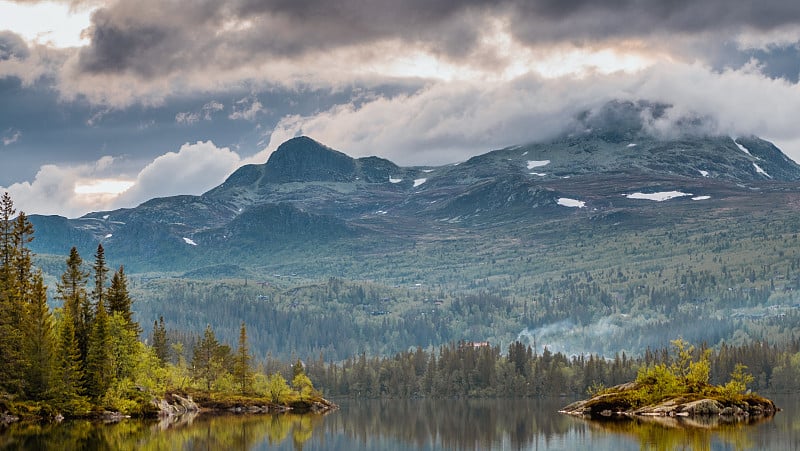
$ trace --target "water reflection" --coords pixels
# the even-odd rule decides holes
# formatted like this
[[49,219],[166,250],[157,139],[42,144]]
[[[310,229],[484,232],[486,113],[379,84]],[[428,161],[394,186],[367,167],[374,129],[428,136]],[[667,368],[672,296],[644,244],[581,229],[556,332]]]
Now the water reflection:
[[0,434],[0,450],[55,449],[62,450],[95,449],[132,450],[333,450],[561,450],[584,449],[623,451],[630,450],[669,450],[678,449],[721,450],[800,449],[800,420],[796,420],[800,398],[795,396],[775,402],[785,409],[773,419],[749,425],[701,424],[686,429],[674,419],[651,421],[644,419],[619,422],[591,422],[556,413],[569,399],[538,400],[416,400],[340,401],[341,409],[328,415],[236,415],[184,417],[178,421],[124,421],[118,424],[100,424],[78,421],[55,425],[15,425]]

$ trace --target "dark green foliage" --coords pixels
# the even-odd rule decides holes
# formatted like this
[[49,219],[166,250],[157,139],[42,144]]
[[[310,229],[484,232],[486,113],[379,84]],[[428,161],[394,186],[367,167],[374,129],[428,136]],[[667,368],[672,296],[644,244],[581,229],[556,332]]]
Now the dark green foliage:
[[218,377],[222,374],[225,367],[225,353],[222,345],[220,345],[210,325],[206,327],[203,337],[198,344],[194,347],[191,364],[193,376],[196,380],[202,381],[207,391],[210,391],[212,386]]
[[112,356],[111,335],[108,315],[104,303],[101,302],[97,304],[89,340],[88,352],[85,367],[87,394],[95,401],[100,400],[114,381],[115,376],[112,364]]
[[124,271],[124,267],[121,265],[112,277],[111,284],[106,293],[109,314],[119,313],[132,330],[138,335],[141,331],[138,323],[133,319],[132,302],[128,289],[128,284],[127,277]]
[[69,311],[69,316],[73,321],[74,332],[77,340],[82,362],[85,362],[88,352],[89,337],[91,330],[92,315],[90,302],[86,289],[86,282],[88,278],[88,273],[82,269],[83,261],[76,248],[72,246],[69,256],[66,261],[67,268],[61,277],[60,282],[57,286],[58,297],[63,301],[63,309]]
[[232,374],[239,390],[242,395],[246,395],[252,391],[253,378],[253,374],[251,362],[252,358],[250,354],[245,323],[241,323],[238,346],[234,360],[234,364]]
[[41,399],[51,395],[54,383],[53,378],[55,367],[56,346],[57,342],[53,332],[53,321],[47,302],[47,295],[42,276],[40,272],[33,277],[32,296],[29,306],[29,320],[26,332],[26,355],[30,363],[26,372],[26,395],[35,399]]
[[152,336],[152,345],[156,355],[160,362],[163,364],[167,363],[169,356],[169,342],[163,316],[160,316],[158,321],[154,321]]

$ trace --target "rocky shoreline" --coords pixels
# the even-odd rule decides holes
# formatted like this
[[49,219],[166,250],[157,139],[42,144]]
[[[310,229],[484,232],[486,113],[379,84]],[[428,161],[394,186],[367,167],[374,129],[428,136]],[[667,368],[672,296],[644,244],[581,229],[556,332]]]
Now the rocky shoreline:
[[772,400],[753,394],[743,394],[734,399],[711,398],[690,394],[684,394],[664,399],[656,403],[640,406],[632,405],[628,394],[639,388],[634,382],[614,387],[588,399],[572,403],[559,410],[560,413],[594,419],[606,419],[640,417],[681,417],[686,418],[719,417],[722,422],[733,422],[771,417],[779,410]]
[[258,399],[239,399],[222,401],[203,398],[194,401],[191,395],[182,396],[171,392],[163,399],[153,401],[154,406],[157,410],[157,416],[162,419],[205,413],[218,414],[275,414],[289,412],[323,414],[338,409],[337,405],[325,399],[320,397],[304,401],[295,401],[285,405],[266,402]]

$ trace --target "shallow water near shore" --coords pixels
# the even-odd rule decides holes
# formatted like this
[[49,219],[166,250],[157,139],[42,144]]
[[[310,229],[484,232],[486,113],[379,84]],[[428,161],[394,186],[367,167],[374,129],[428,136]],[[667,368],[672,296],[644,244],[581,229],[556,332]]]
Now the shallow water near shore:
[[0,433],[0,449],[38,450],[45,449],[71,450],[86,449],[143,450],[204,449],[241,450],[564,450],[585,449],[623,451],[648,449],[659,450],[685,449],[704,450],[775,450],[800,449],[800,394],[771,397],[782,410],[773,418],[749,424],[687,428],[647,421],[591,422],[556,413],[558,409],[573,400],[565,398],[518,400],[336,400],[341,409],[326,415],[202,415],[177,421],[125,420],[116,424],[103,424],[84,421],[72,421],[51,425],[17,424]]

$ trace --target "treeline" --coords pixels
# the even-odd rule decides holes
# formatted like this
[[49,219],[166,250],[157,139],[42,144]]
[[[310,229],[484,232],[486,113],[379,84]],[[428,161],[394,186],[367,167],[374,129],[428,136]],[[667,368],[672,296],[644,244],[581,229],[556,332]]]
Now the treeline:
[[[545,350],[541,354],[519,341],[512,343],[503,353],[498,346],[463,341],[442,346],[432,352],[419,348],[399,353],[391,357],[367,357],[365,353],[340,363],[326,363],[321,355],[308,363],[308,371],[325,395],[364,398],[428,398],[573,396],[635,380],[640,369],[660,364],[671,365],[679,357],[668,349],[648,350],[641,356],[633,358],[623,353],[608,359],[597,355],[570,356]],[[724,384],[737,369],[737,365],[743,365],[754,378],[747,388],[762,391],[800,391],[800,341],[795,340],[783,346],[771,345],[765,342],[755,342],[742,346],[723,346],[713,351],[704,346],[692,347],[692,358],[699,360],[707,355],[710,366],[709,383]]]
[[[187,361],[180,345],[171,346],[163,321],[154,323],[152,347],[139,341],[140,327],[133,317],[127,277],[122,266],[110,278],[103,246],[98,245],[90,272],[84,269],[85,265],[76,248],[72,248],[66,262],[66,267],[57,284],[57,298],[63,305],[51,311],[47,303],[47,291],[41,271],[34,268],[28,244],[33,240],[33,228],[24,212],[17,214],[10,197],[6,192],[0,199],[0,413],[10,412],[39,417],[66,416],[84,416],[96,411],[110,410],[130,414],[153,414],[156,408],[153,401],[174,390],[201,392],[207,396],[239,396],[265,398],[266,402],[283,404],[310,399],[318,395],[302,365],[295,365],[291,387],[281,373],[268,375],[258,371],[250,354],[245,323],[241,323],[237,350],[218,342],[211,327],[207,326],[203,337],[193,348],[191,362]],[[168,360],[171,351],[178,358],[174,363]]]

